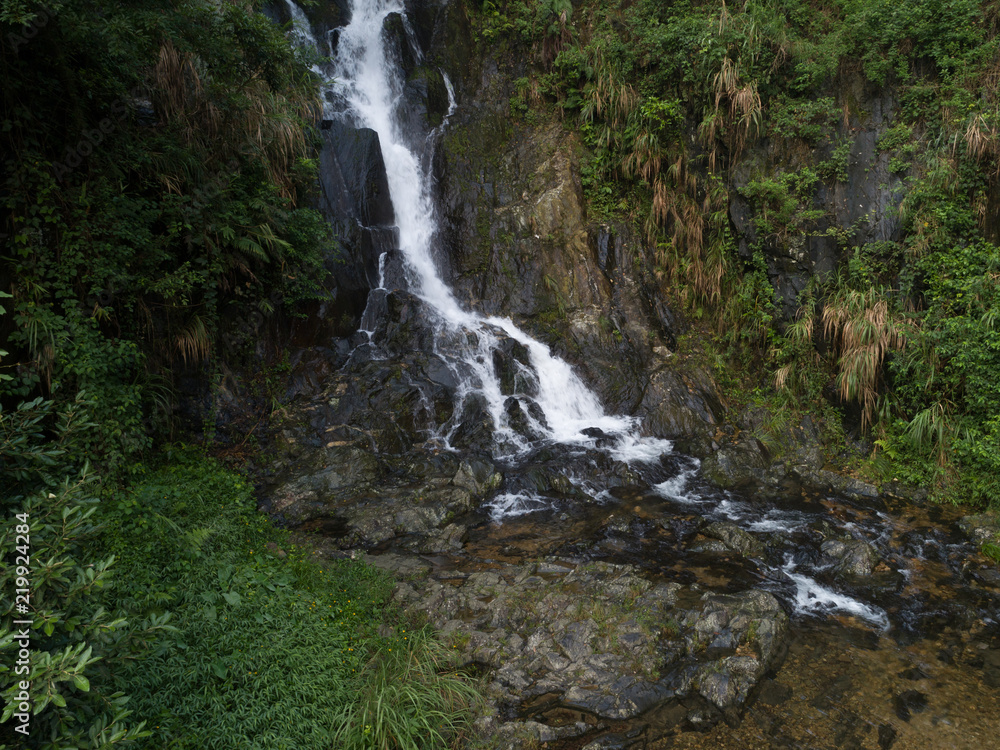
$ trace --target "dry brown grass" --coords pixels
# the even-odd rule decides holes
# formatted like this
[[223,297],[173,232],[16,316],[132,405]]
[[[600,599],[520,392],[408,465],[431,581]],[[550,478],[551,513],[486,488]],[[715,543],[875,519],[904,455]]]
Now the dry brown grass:
[[189,53],[181,54],[169,40],[161,45],[158,63],[153,72],[154,92],[154,103],[163,119],[181,124],[188,139],[193,138],[197,131],[210,138],[217,137],[221,120],[220,112],[213,102],[205,95],[200,62],[197,57]]
[[[692,301],[713,303],[721,300],[727,260],[718,239],[726,222],[727,195],[721,183],[704,184],[690,164],[683,142],[665,142],[662,129],[641,117],[642,96],[632,85],[621,79],[599,49],[591,60],[595,73],[594,82],[586,88],[582,118],[591,123],[603,122],[595,140],[598,147],[618,149],[622,156],[615,169],[622,177],[643,182],[650,190],[650,209],[645,221],[647,240],[656,250],[656,262],[660,274],[690,295]],[[755,87],[741,87],[734,91],[730,104],[740,121],[753,120],[761,105]],[[621,135],[630,132],[631,142],[624,143]],[[714,173],[714,150],[709,167]],[[714,140],[714,129],[707,140]],[[727,67],[722,75],[730,75]],[[721,118],[715,122],[722,127]]]
[[869,288],[862,291],[846,289],[839,290],[828,299],[822,314],[823,333],[830,341],[837,358],[838,375],[836,381],[838,393],[842,399],[859,402],[862,408],[862,429],[871,424],[875,415],[883,363],[888,352],[901,349],[905,343],[901,320],[892,313],[889,303],[881,289]]
[[546,69],[550,68],[558,54],[572,42],[572,30],[569,25],[569,15],[565,9],[559,15],[557,19],[551,26],[541,42],[541,59]]
[[[302,122],[316,120],[319,112],[318,94],[304,90],[290,97],[273,91],[262,78],[251,78],[239,92],[219,92],[201,60],[193,54],[179,52],[169,40],[161,45],[159,58],[152,75],[152,101],[161,121],[177,128],[188,144],[202,143],[205,147],[204,151],[220,163],[248,154],[258,158],[265,167],[269,180],[278,186],[285,197],[294,198],[290,169],[295,161],[306,152],[306,140]],[[180,193],[187,187],[188,177],[182,169],[161,169],[161,181],[169,191]],[[220,104],[225,96],[239,96],[241,106],[230,109],[233,114],[227,114]]]
[[1000,175],[1000,134],[995,124],[989,124],[983,114],[978,114],[969,119],[963,138],[970,155],[978,161],[992,163],[992,175]]
[[203,318],[197,314],[192,314],[184,327],[174,336],[174,346],[186,364],[202,362],[210,355],[212,347],[212,338],[206,326]]
[[601,50],[597,50],[593,62],[595,73],[595,81],[584,91],[585,102],[581,112],[583,117],[587,122],[592,122],[599,118],[604,120],[612,129],[623,129],[641,102],[641,97],[632,85],[619,79],[612,67],[607,63]]
[[[716,135],[723,129],[728,133],[728,146],[733,160],[738,159],[750,138],[759,133],[763,120],[763,107],[756,81],[744,82],[742,78],[738,61],[725,57],[722,61],[719,72],[713,78],[714,98],[714,110],[707,116],[702,133],[706,147],[713,147]],[[713,165],[715,160],[713,155],[710,159]]]
[[776,389],[780,390],[788,388],[794,391],[805,385],[804,381],[805,371],[804,365],[819,364],[820,357],[813,344],[813,338],[816,322],[815,301],[807,306],[799,308],[796,315],[796,320],[787,326],[784,335],[794,349],[800,352],[808,352],[808,355],[794,357],[776,370],[774,380]]

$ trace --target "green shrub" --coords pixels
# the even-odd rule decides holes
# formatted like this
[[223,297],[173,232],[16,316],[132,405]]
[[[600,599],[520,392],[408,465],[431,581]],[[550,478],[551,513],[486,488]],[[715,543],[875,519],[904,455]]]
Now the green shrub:
[[784,241],[793,233],[806,227],[810,223],[822,217],[825,212],[810,207],[818,176],[813,170],[807,168],[796,172],[787,172],[751,180],[740,192],[757,210],[753,219],[757,231],[764,237],[772,236]]
[[[373,664],[395,665],[407,653],[406,669],[393,671],[391,688],[401,698],[423,692],[441,697],[437,704],[425,695],[419,707],[428,710],[443,737],[460,724],[472,690],[467,681],[437,676],[438,651],[428,633],[405,634],[389,638],[377,636],[392,587],[386,574],[352,559],[322,566],[256,511],[251,484],[193,451],[169,451],[167,465],[146,475],[134,489],[120,491],[106,502],[101,514],[106,523],[104,545],[118,557],[119,578],[110,595],[110,605],[138,617],[171,611],[176,630],[146,644],[141,656],[114,672],[118,688],[131,696],[130,708],[154,731],[147,747],[296,749],[343,747],[337,738],[351,735],[345,720],[364,711],[358,703],[379,689],[385,671],[371,669]],[[395,711],[364,719],[377,736],[403,737],[417,721],[408,705],[400,704]]]
[[[29,725],[31,746],[51,750],[73,747],[89,750],[131,744],[148,734],[141,721],[130,721],[126,695],[118,691],[110,674],[123,662],[129,640],[169,627],[167,617],[139,617],[130,624],[120,611],[102,606],[102,593],[111,580],[113,556],[95,554],[94,545],[100,529],[95,525],[96,485],[87,465],[76,466],[81,444],[93,427],[87,418],[90,403],[81,398],[58,414],[53,403],[40,399],[20,404],[16,410],[0,413],[0,464],[4,473],[0,498],[0,554],[8,564],[0,566],[0,691],[4,704],[0,727],[0,746],[22,746],[26,739],[15,727]],[[30,664],[20,663],[21,632],[30,627]],[[30,703],[32,716],[28,722],[18,716],[22,702]],[[30,681],[26,702],[21,683]],[[27,588],[27,599],[15,598]],[[13,622],[31,620],[31,626]]]
[[451,747],[451,741],[468,726],[468,706],[479,698],[469,681],[459,675],[448,675],[448,652],[423,629],[389,642],[364,666],[359,694],[356,701],[346,704],[337,716],[341,727],[336,734],[336,746],[345,750],[428,750]]
[[839,115],[839,110],[831,97],[824,97],[814,100],[803,100],[781,97],[771,105],[770,124],[772,133],[784,137],[799,137],[814,143],[829,134]]

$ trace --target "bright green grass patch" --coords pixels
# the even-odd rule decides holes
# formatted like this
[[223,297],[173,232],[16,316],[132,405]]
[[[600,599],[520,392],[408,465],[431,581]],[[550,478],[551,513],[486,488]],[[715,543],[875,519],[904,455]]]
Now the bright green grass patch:
[[[377,747],[411,747],[395,738],[406,736],[424,706],[420,702],[398,706],[394,714],[367,718],[360,724],[350,721],[361,698],[378,689],[370,665],[397,661],[396,654],[420,665],[413,670],[397,670],[382,689],[422,691],[441,715],[433,717],[442,732],[427,734],[421,748],[441,746],[453,728],[463,724],[462,713],[474,693],[462,679],[441,675],[433,658],[434,644],[428,633],[404,633],[388,638],[375,635],[393,584],[383,572],[351,560],[323,567],[287,543],[287,537],[256,511],[250,483],[213,461],[187,452],[171,455],[169,464],[105,503],[106,543],[117,559],[117,575],[110,605],[136,618],[172,611],[174,628],[115,673],[118,688],[131,696],[130,709],[155,732],[147,747],[296,749],[344,747],[348,735],[390,737]],[[275,544],[288,551],[286,558],[273,554]],[[375,747],[359,740],[352,747]]]

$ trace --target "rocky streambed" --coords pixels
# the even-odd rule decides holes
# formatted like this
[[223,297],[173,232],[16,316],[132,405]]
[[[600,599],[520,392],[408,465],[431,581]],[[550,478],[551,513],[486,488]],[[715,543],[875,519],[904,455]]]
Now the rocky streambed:
[[[596,448],[551,446],[508,466],[479,452],[443,450],[430,440],[395,455],[371,449],[394,430],[387,419],[365,424],[342,382],[340,397],[314,399],[304,411],[313,426],[284,430],[284,454],[271,477],[267,508],[330,557],[359,556],[397,576],[397,603],[435,626],[458,660],[483,671],[490,708],[477,727],[498,748],[822,747],[851,748],[980,748],[993,746],[1000,709],[1000,577],[994,564],[977,553],[977,542],[996,532],[988,518],[964,518],[957,509],[916,503],[816,468],[781,464],[756,469],[761,480],[734,490],[722,490],[701,477],[696,460],[676,455],[629,465]],[[531,489],[532,505],[497,502]],[[338,420],[337,408],[352,412],[353,429]]]
[[[999,534],[989,519],[964,519],[954,509],[923,505],[919,492],[847,478],[823,466],[820,429],[808,419],[782,436],[787,446],[777,458],[761,441],[769,414],[728,408],[690,330],[671,310],[642,237],[627,222],[597,223],[588,217],[581,179],[579,138],[553,121],[534,125],[510,119],[513,71],[470,54],[471,24],[461,3],[355,1],[341,8],[339,28],[288,8],[301,42],[329,60],[319,67],[324,106],[321,207],[337,233],[330,298],[290,331],[292,375],[288,402],[271,427],[261,507],[330,557],[360,556],[396,575],[398,604],[437,627],[459,661],[482,669],[489,705],[477,728],[493,748],[609,749],[666,747],[945,748],[1000,746],[1000,577],[977,545]],[[792,258],[768,259],[768,270],[787,303],[813,273],[838,265],[832,239]],[[857,159],[850,185],[888,195],[881,173]],[[747,208],[735,201],[729,211],[743,248],[749,245]],[[866,154],[889,119],[863,123]],[[893,227],[880,220],[869,239],[890,239]]]

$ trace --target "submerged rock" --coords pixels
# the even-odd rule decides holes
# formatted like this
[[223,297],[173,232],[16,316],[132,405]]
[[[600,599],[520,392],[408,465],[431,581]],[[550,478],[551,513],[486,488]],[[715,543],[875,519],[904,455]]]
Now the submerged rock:
[[722,542],[726,549],[737,553],[745,557],[761,557],[766,549],[765,544],[760,539],[731,522],[725,521],[719,521],[709,524],[700,531],[704,535]]
[[879,555],[873,546],[862,540],[826,540],[821,546],[821,550],[824,554],[837,559],[834,568],[836,574],[853,578],[863,578],[871,575],[880,561]]
[[996,688],[1000,688],[1000,649],[990,649],[985,652],[983,658],[983,680],[988,687]]

